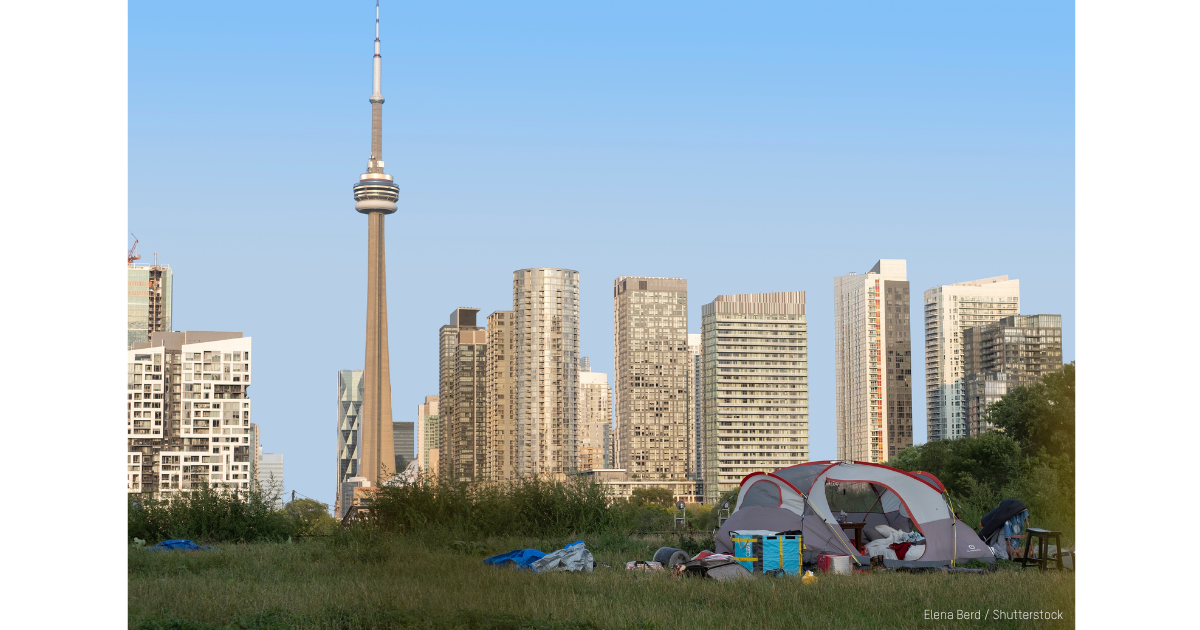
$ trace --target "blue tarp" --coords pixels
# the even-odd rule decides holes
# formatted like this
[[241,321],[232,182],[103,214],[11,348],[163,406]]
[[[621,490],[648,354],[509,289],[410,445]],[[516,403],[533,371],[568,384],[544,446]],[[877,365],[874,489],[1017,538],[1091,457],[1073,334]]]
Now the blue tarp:
[[[546,556],[547,554],[536,549],[525,549],[521,550],[517,550],[484,559],[485,563],[499,566],[508,564],[510,562],[520,569],[531,569],[530,565],[534,562]],[[580,540],[563,548],[569,549],[578,545],[582,545],[584,541]]]
[[190,540],[181,539],[163,541],[152,547],[148,547],[147,550],[203,550],[214,549],[214,547],[198,545]]

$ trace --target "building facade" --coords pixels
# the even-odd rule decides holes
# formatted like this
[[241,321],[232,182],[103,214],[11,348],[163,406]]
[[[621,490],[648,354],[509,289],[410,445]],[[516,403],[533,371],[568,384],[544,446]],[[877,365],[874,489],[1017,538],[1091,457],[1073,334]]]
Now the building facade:
[[372,487],[371,481],[364,477],[358,476],[347,478],[341,485],[336,500],[337,509],[335,511],[336,518],[341,519],[354,507],[355,488],[368,488]]
[[701,503],[703,499],[700,489],[700,483],[695,480],[685,479],[669,480],[640,478],[635,480],[623,469],[596,469],[583,471],[578,474],[605,488],[607,496],[613,499],[629,499],[635,489],[664,488],[670,490],[675,501],[681,500],[690,503]]
[[574,449],[576,427],[578,419],[579,277],[578,271],[550,268],[516,270],[513,274],[514,352],[514,385],[516,405],[517,456],[516,475],[562,479],[575,470]]
[[968,405],[965,381],[967,375],[963,357],[963,329],[994,323],[1002,318],[1019,315],[1019,280],[1009,280],[1006,275],[935,287],[924,292],[927,441],[964,437],[968,435]]
[[515,318],[513,311],[495,311],[487,317],[488,350],[487,355],[487,422],[489,439],[488,468],[487,475],[490,480],[509,481],[516,477],[517,443],[515,396],[513,376],[514,369],[513,352]]
[[743,477],[751,472],[768,471],[809,461],[808,424],[807,333],[804,292],[793,292],[723,295],[702,307],[705,466],[702,486],[706,502],[714,502],[723,494],[738,488]]
[[393,441],[395,457],[394,472],[398,474],[402,473],[415,458],[415,422],[393,422]]
[[335,488],[339,489],[335,503],[335,513],[341,514],[345,506],[341,504],[341,489],[346,480],[359,475],[359,449],[361,437],[361,411],[363,400],[363,370],[338,370],[337,392],[338,400],[337,406],[336,465]]
[[284,454],[261,453],[258,457],[256,471],[258,487],[263,489],[274,501],[275,510],[281,510],[286,505],[283,497],[285,485],[284,480]]
[[614,334],[617,468],[625,468],[631,479],[684,480],[689,474],[690,402],[689,388],[693,363],[688,348],[687,325],[687,281],[679,278],[637,277],[619,277],[614,282]]
[[691,433],[689,439],[690,456],[689,463],[689,477],[696,480],[701,480],[704,465],[703,454],[703,352],[702,334],[690,332],[687,336],[691,365],[688,391],[690,396],[688,425]]
[[439,476],[454,481],[470,481],[483,476],[487,466],[487,431],[486,386],[487,334],[485,328],[476,325],[477,308],[458,308],[450,314],[450,323],[440,329],[440,357],[439,422],[440,427]]
[[439,396],[426,396],[423,403],[418,405],[416,436],[416,455],[422,474],[436,473],[437,467],[431,460],[431,455],[438,450],[440,442]]
[[127,410],[127,491],[156,495],[189,489],[205,483],[227,490],[250,490],[252,482],[253,452],[249,389],[251,373],[251,339],[236,332],[189,331],[156,333],[150,342],[134,342],[128,353]]
[[588,371],[579,374],[579,428],[576,435],[575,456],[578,471],[583,471],[607,468],[606,462],[607,440],[612,421],[611,393],[606,374]]
[[837,459],[882,464],[912,444],[912,380],[910,318],[910,295],[905,260],[879,260],[873,268],[864,274],[851,273],[834,279],[834,335]]
[[967,435],[976,436],[995,428],[985,421],[986,408],[1004,396],[1013,388],[1035,384],[1046,375],[1063,370],[1061,315],[1041,314],[1037,315],[1005,317],[994,323],[968,328],[963,331],[963,358],[967,404]]
[[172,295],[173,273],[169,266],[158,265],[156,260],[154,264],[129,264],[128,269],[128,281],[127,298],[128,306],[127,323],[128,327],[127,348],[132,348],[134,343],[150,343],[150,333],[155,332],[168,331],[172,330]]

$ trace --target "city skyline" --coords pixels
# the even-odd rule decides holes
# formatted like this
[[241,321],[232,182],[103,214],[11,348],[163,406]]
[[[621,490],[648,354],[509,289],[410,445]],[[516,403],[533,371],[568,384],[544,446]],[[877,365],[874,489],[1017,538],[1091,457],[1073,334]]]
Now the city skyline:
[[[563,8],[530,25],[490,9],[461,25],[440,7],[404,6],[389,62],[389,85],[404,87],[390,105],[390,171],[398,175],[407,227],[387,242],[394,282],[409,283],[416,301],[391,311],[392,330],[430,331],[458,304],[478,304],[486,313],[511,307],[510,271],[547,265],[580,270],[580,354],[592,357],[592,370],[613,374],[609,279],[632,274],[689,279],[689,333],[699,333],[699,306],[721,294],[805,290],[809,317],[811,458],[834,457],[832,280],[880,257],[907,259],[912,293],[968,279],[1007,274],[1022,281],[1022,311],[1063,315],[1063,362],[1075,359],[1072,12],[1030,6],[1042,19],[1007,8],[957,7],[944,16],[926,9],[882,9],[878,15],[851,17],[845,8],[767,8],[757,15],[731,16],[700,10],[684,18],[689,28],[661,28],[680,16],[658,6],[647,10],[647,31],[613,28],[625,13]],[[333,391],[332,372],[362,367],[362,220],[345,209],[346,173],[361,169],[363,60],[373,7],[334,7],[280,24],[274,6],[245,7],[239,25],[220,18],[232,10],[217,3],[206,13],[172,5],[163,11],[185,27],[168,35],[152,28],[165,16],[130,12],[130,224],[145,252],[156,252],[175,269],[173,329],[246,330],[262,350],[255,393],[265,433],[289,461],[288,482],[305,494],[333,504],[327,479],[331,406],[309,409],[289,391]],[[437,390],[436,375],[425,362],[436,350],[427,336],[392,339],[394,402],[406,408]],[[444,239],[426,239],[451,218],[477,225],[461,261],[443,256]],[[271,272],[272,282],[228,290],[229,274],[213,262],[230,257]],[[913,361],[914,442],[925,439],[924,365]],[[887,235],[887,242],[838,242],[848,215]],[[267,193],[244,185],[265,154],[284,184]],[[673,237],[647,249],[610,231],[625,223]],[[266,79],[239,60],[261,48],[288,51],[272,59],[279,71]],[[713,227],[740,213],[773,226],[761,235]],[[798,39],[771,25],[795,22],[826,22],[828,27]],[[180,170],[199,183],[181,197],[163,186]],[[1017,245],[980,249],[972,229]],[[427,282],[405,274],[411,267],[437,269]],[[1029,224],[1038,227],[1039,241],[1018,241]],[[970,25],[953,34],[942,29],[949,21]],[[236,54],[225,52],[231,37],[242,43]],[[728,47],[708,44],[718,32]],[[213,295],[240,302],[234,310]]]

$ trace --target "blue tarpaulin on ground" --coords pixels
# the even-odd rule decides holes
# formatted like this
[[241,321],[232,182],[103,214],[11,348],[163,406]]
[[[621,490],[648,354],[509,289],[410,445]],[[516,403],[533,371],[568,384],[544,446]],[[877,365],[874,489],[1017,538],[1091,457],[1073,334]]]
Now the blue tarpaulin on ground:
[[203,550],[214,549],[214,547],[199,545],[189,540],[182,539],[163,541],[152,547],[148,547],[147,550]]
[[[546,556],[547,554],[536,549],[525,549],[513,551],[484,559],[485,563],[499,566],[512,562],[517,568],[524,569],[529,569],[532,563]],[[567,549],[583,544],[582,539],[564,547]]]

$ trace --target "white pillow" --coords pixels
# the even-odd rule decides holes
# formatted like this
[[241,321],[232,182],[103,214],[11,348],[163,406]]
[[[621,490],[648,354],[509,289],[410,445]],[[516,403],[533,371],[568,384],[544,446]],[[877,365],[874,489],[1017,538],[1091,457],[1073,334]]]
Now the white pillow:
[[875,530],[881,534],[885,538],[891,538],[899,531],[885,524],[875,526]]

